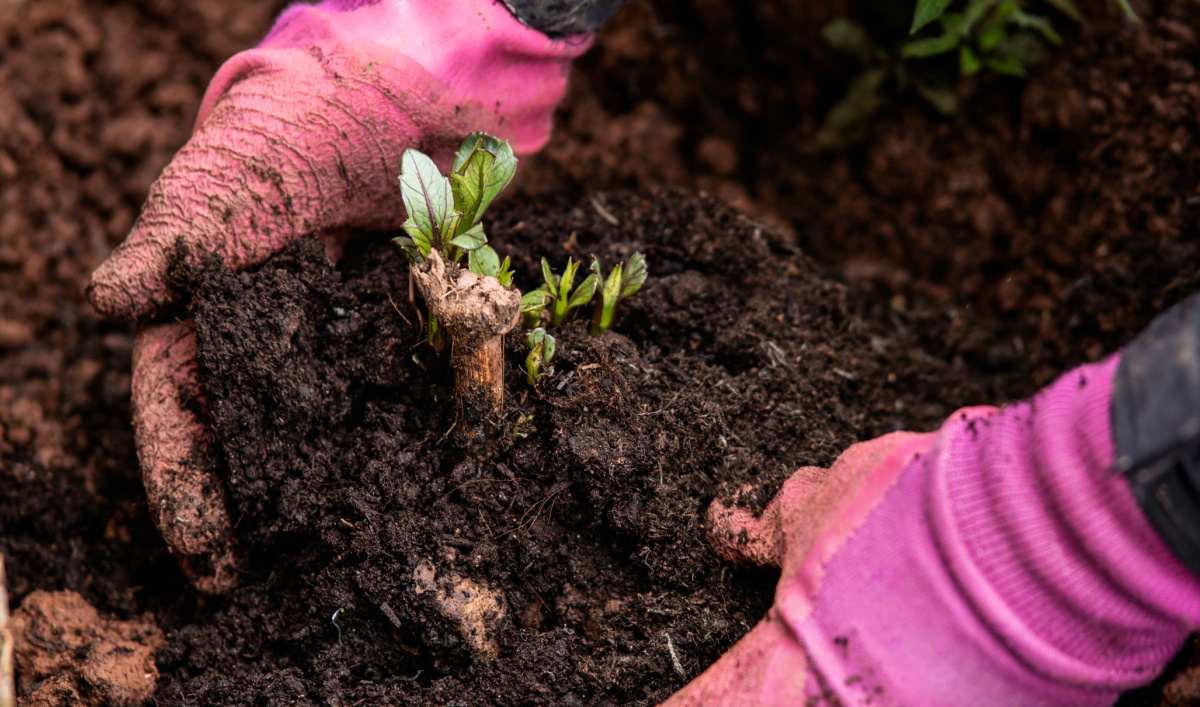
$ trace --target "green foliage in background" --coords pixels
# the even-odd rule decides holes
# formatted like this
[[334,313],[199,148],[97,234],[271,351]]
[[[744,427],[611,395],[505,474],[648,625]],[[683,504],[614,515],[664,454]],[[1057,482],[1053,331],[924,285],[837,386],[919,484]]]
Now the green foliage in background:
[[[826,25],[821,35],[831,47],[856,59],[864,69],[852,82],[844,98],[830,110],[817,140],[822,148],[841,149],[864,137],[871,120],[885,104],[889,89],[901,93],[912,90],[936,110],[947,115],[956,113],[973,77],[988,76],[1025,77],[1030,68],[1045,57],[1049,48],[1063,42],[1054,22],[1064,20],[1080,23],[1085,19],[1073,0],[917,0],[908,37],[887,47],[880,44],[863,25],[842,17]],[[1127,0],[1112,1],[1131,22],[1138,19]]]

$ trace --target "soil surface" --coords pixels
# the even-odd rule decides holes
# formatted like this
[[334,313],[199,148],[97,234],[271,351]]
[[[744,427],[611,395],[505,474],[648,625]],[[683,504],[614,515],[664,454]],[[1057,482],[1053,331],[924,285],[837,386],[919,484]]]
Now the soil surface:
[[[857,379],[855,389],[822,391],[850,396],[802,441],[779,440],[699,471],[686,494],[682,477],[659,489],[622,480],[592,505],[590,486],[570,470],[601,465],[570,449],[539,477],[521,451],[588,430],[552,403],[582,394],[569,384],[519,403],[542,417],[543,427],[495,453],[523,487],[498,469],[454,469],[469,453],[438,471],[451,512],[481,506],[491,520],[505,519],[498,493],[525,510],[551,477],[574,481],[519,524],[502,525],[480,567],[496,568],[508,611],[497,636],[504,648],[546,646],[524,636],[562,632],[563,648],[541,685],[600,695],[606,683],[557,669],[581,658],[567,650],[617,634],[631,643],[602,647],[612,664],[595,671],[613,681],[623,664],[612,656],[640,655],[629,672],[665,681],[624,684],[658,692],[674,674],[664,636],[654,655],[632,651],[642,625],[695,630],[704,623],[659,619],[653,597],[587,621],[588,596],[543,596],[547,608],[523,618],[531,592],[513,578],[524,567],[500,560],[538,551],[510,531],[538,518],[526,535],[589,527],[614,533],[613,583],[620,597],[643,585],[676,587],[657,599],[669,607],[702,591],[674,576],[715,571],[698,538],[676,536],[719,485],[757,470],[769,487],[793,463],[828,460],[842,441],[864,438],[888,426],[864,412],[873,409],[889,424],[928,425],[959,403],[996,402],[1027,395],[1061,370],[1122,344],[1164,307],[1198,288],[1200,195],[1197,72],[1200,8],[1194,0],[1133,2],[1145,21],[1135,28],[1108,14],[1099,1],[1087,27],[1061,27],[1067,41],[1027,82],[992,80],[981,83],[960,118],[945,120],[905,97],[893,101],[862,144],[841,154],[820,153],[814,139],[823,114],[841,95],[855,68],[820,43],[819,27],[837,15],[870,16],[852,1],[634,0],[577,67],[553,143],[539,158],[525,161],[520,185],[525,194],[556,197],[509,206],[503,218],[546,224],[589,217],[591,189],[632,188],[637,194],[600,196],[635,213],[659,183],[706,191],[778,227],[787,280],[809,293],[820,283],[839,292],[837,305],[812,317],[883,335],[911,349],[887,352],[891,360],[917,362],[892,388],[877,352],[836,348],[884,378]],[[275,671],[304,691],[300,664],[338,672],[338,689],[366,691],[401,673],[428,696],[436,684],[483,685],[473,671],[507,669],[470,659],[431,593],[406,605],[414,634],[387,637],[405,672],[372,673],[351,653],[340,664],[292,647],[341,646],[379,631],[379,615],[332,613],[417,568],[405,563],[396,578],[349,578],[349,562],[381,571],[384,555],[432,532],[418,527],[406,541],[341,526],[321,537],[314,554],[346,547],[349,559],[297,579],[343,589],[344,595],[301,597],[329,608],[320,639],[296,616],[292,635],[254,605],[253,592],[278,580],[251,574],[245,595],[211,605],[192,595],[154,531],[143,503],[128,421],[130,326],[99,322],[81,297],[87,274],[128,230],[150,183],[186,138],[202,89],[222,59],[254,42],[284,2],[19,0],[0,4],[0,225],[0,538],[15,603],[37,590],[75,590],[104,614],[132,620],[151,612],[167,634],[157,703],[188,704],[187,685],[223,659],[219,646],[201,646],[192,668],[180,648],[191,633],[218,632],[257,651],[260,633],[274,631],[268,662],[236,668],[228,680]],[[679,318],[659,334],[635,300],[619,328],[630,344],[565,343],[557,379],[586,364],[630,360],[651,370],[672,370],[668,355],[654,350],[650,335],[681,339],[690,303],[654,316]],[[300,488],[292,500],[245,487],[239,502],[261,504],[262,516],[237,532],[283,551],[294,519],[321,512]],[[689,675],[757,617],[765,601],[740,591],[712,634],[670,635]],[[314,400],[350,380],[377,380],[377,392],[351,390],[381,421],[419,393],[402,382],[413,367],[396,363],[395,370],[354,370],[319,383]],[[764,356],[751,341],[703,340],[677,356],[719,351],[695,380],[718,375],[741,380]],[[368,300],[372,254],[360,253],[295,297],[320,301],[326,291]],[[426,404],[427,416],[385,430],[416,450],[445,449],[420,431],[446,428],[443,408]],[[1129,697],[1129,704],[1190,703],[1200,682],[1187,671],[1176,684]],[[456,548],[456,558],[427,557],[436,569],[483,581],[469,548]],[[799,427],[801,398],[779,395],[770,425]],[[328,438],[319,449],[348,459],[380,441]],[[769,575],[723,577],[713,592],[769,585]],[[456,486],[474,478],[503,478],[476,502]],[[588,547],[584,541],[541,535],[548,553]],[[633,420],[631,430],[678,423],[662,413]],[[598,378],[594,400],[644,397],[604,387]],[[624,511],[623,499],[658,499],[659,507]],[[629,557],[639,547],[669,547],[674,555]],[[320,266],[309,257],[292,253],[293,272]],[[656,529],[669,497],[686,500]],[[560,497],[581,503],[576,516],[555,504]],[[545,421],[571,420],[559,439]],[[649,236],[617,233],[613,243],[633,243]],[[519,231],[505,244],[527,257]],[[362,358],[378,365],[394,353],[375,351]],[[773,458],[778,467],[756,466],[754,455]],[[798,345],[800,333],[768,339]],[[601,626],[568,636],[566,626]],[[1169,674],[1191,663],[1191,648]],[[569,572],[555,565],[546,583]],[[654,272],[672,274],[667,256]],[[671,382],[651,381],[649,396]],[[610,439],[595,431],[597,450]]]
[[[645,291],[623,304],[618,332],[592,339],[581,320],[560,330],[555,374],[534,391],[522,382],[520,335],[509,336],[510,408],[480,441],[464,449],[454,428],[472,424],[458,417],[404,295],[408,278],[401,254],[382,237],[333,269],[312,242],[278,257],[255,273],[201,272],[191,310],[198,324],[201,372],[215,435],[224,453],[239,542],[253,555],[240,588],[174,634],[160,657],[162,694],[203,695],[225,705],[258,696],[269,702],[460,704],[511,703],[518,694],[524,704],[645,704],[660,701],[709,664],[762,616],[772,597],[773,573],[743,573],[719,561],[707,546],[703,517],[713,496],[753,483],[766,499],[797,464],[828,464],[849,443],[907,425],[933,426],[956,405],[983,395],[948,364],[930,360],[896,329],[869,326],[850,313],[845,288],[824,278],[787,238],[713,201],[674,193],[595,193],[583,202],[549,199],[501,211],[489,232],[525,277],[539,273],[533,254],[611,261],[643,251],[653,272]],[[415,578],[424,573],[466,579],[498,594],[501,608],[468,636]],[[472,660],[470,646],[481,634],[499,647],[499,660]]]

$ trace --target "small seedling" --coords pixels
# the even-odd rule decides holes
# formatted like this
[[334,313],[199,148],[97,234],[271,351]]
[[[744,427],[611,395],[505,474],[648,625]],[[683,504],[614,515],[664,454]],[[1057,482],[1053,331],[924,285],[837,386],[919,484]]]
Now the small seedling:
[[[1052,21],[1054,14],[1081,23],[1086,19],[1073,0],[918,0],[907,36],[896,45],[891,41],[877,42],[864,26],[847,19],[836,19],[824,28],[823,37],[831,47],[856,59],[864,68],[852,82],[844,98],[828,112],[817,142],[826,149],[842,148],[860,139],[868,130],[871,120],[885,104],[889,86],[898,94],[911,89],[941,114],[955,114],[959,109],[960,97],[971,89],[970,78],[986,75],[1022,77],[1047,54],[1047,48],[1063,42]],[[1127,0],[1111,0],[1129,20],[1138,21]]]
[[554,357],[556,349],[556,342],[555,337],[548,333],[544,328],[539,327],[528,332],[527,341],[529,352],[526,358],[526,364],[527,380],[530,386],[536,387],[543,377],[552,373],[551,363]]
[[[455,374],[455,395],[467,414],[478,415],[500,410],[504,400],[504,371],[503,338],[519,321],[520,293],[511,287],[513,276],[510,259],[501,260],[489,243],[481,221],[488,207],[515,175],[517,160],[508,142],[477,132],[466,139],[455,156],[450,177],[443,176],[431,158],[414,149],[406,150],[402,157],[401,193],[409,217],[403,226],[407,235],[393,240],[410,257],[412,276],[430,312],[430,337],[443,333],[449,339],[451,364]],[[457,265],[466,258],[466,269]]]
[[523,298],[522,309],[527,321],[539,321],[544,311],[550,311],[550,325],[557,326],[563,324],[572,311],[591,303],[599,283],[599,279],[594,273],[589,275],[575,287],[575,281],[580,263],[570,258],[561,276],[554,273],[548,261],[544,258],[540,261],[544,283],[537,291],[540,295],[531,293]]
[[628,261],[615,265],[606,278],[603,274],[602,265],[598,259],[593,260],[592,271],[596,278],[604,283],[600,290],[600,296],[596,303],[590,330],[591,335],[596,336],[602,334],[610,329],[614,319],[616,306],[621,301],[637,293],[646,281],[648,274],[645,260],[641,253],[635,253]]

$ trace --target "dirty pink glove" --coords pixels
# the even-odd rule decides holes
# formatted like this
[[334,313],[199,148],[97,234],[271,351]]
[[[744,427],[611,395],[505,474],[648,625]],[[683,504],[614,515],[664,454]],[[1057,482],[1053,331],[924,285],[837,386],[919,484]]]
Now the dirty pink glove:
[[1118,356],[1068,373],[1030,401],[1001,409],[977,408],[957,412],[934,434],[896,433],[849,448],[830,469],[802,468],[789,480],[761,517],[717,502],[710,510],[714,545],[726,558],[782,567],[773,607],[766,618],[729,652],[667,703],[673,705],[1108,705],[1124,690],[1151,681],[1200,622],[1200,582],[1174,555],[1148,521],[1123,476],[1113,471],[1110,402]]
[[[231,58],[212,81],[202,104],[193,135],[153,186],[140,219],[125,242],[94,273],[88,292],[96,310],[111,317],[143,318],[160,312],[176,300],[167,275],[179,241],[193,260],[216,253],[233,269],[258,264],[302,235],[324,237],[336,252],[336,237],[348,229],[395,229],[405,219],[397,186],[402,150],[417,147],[444,163],[467,132],[481,129],[510,140],[519,154],[539,149],[549,138],[553,109],[564,93],[569,62],[587,48],[588,37],[558,42],[522,25],[495,0],[327,0],[315,6],[297,5],[286,11],[259,47]],[[194,327],[189,322],[143,326],[135,342],[132,389],[137,446],[151,509],[162,534],[200,590],[215,592],[230,587],[234,578],[230,523],[220,484],[206,461],[205,432],[187,404],[203,398],[196,379]]]

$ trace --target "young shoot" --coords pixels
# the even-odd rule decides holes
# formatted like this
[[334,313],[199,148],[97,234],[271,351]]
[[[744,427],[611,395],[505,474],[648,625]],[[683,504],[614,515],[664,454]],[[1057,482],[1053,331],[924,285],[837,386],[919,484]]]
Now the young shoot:
[[[504,400],[504,371],[503,338],[519,320],[520,293],[511,287],[513,276],[509,257],[502,261],[489,243],[481,220],[488,207],[513,178],[518,163],[508,142],[477,132],[466,139],[455,156],[449,178],[441,173],[431,158],[415,149],[406,150],[402,157],[401,193],[408,216],[403,226],[406,236],[393,239],[410,259],[412,277],[429,310],[431,337],[440,332],[449,340],[451,365],[454,371],[456,398],[469,415],[478,416],[500,410]],[[466,258],[466,269],[458,264]]]
[[553,370],[550,366],[555,354],[556,346],[556,339],[541,326],[528,332],[527,341],[529,352],[526,358],[526,364],[527,380],[530,386],[536,387],[544,376],[549,375]]
[[600,282],[596,274],[590,274],[575,287],[575,281],[580,263],[570,258],[561,276],[554,273],[548,261],[543,257],[541,264],[544,283],[537,291],[543,294],[535,296],[532,292],[523,299],[522,310],[528,319],[532,317],[540,319],[542,311],[550,311],[550,324],[557,327],[564,323],[571,312],[590,303]]
[[604,283],[600,290],[600,296],[596,303],[590,330],[590,335],[597,336],[609,330],[613,324],[617,303],[637,293],[645,283],[648,273],[644,257],[641,253],[636,253],[625,262],[619,263],[604,277],[601,262],[597,259],[593,259],[592,270],[597,280]]

